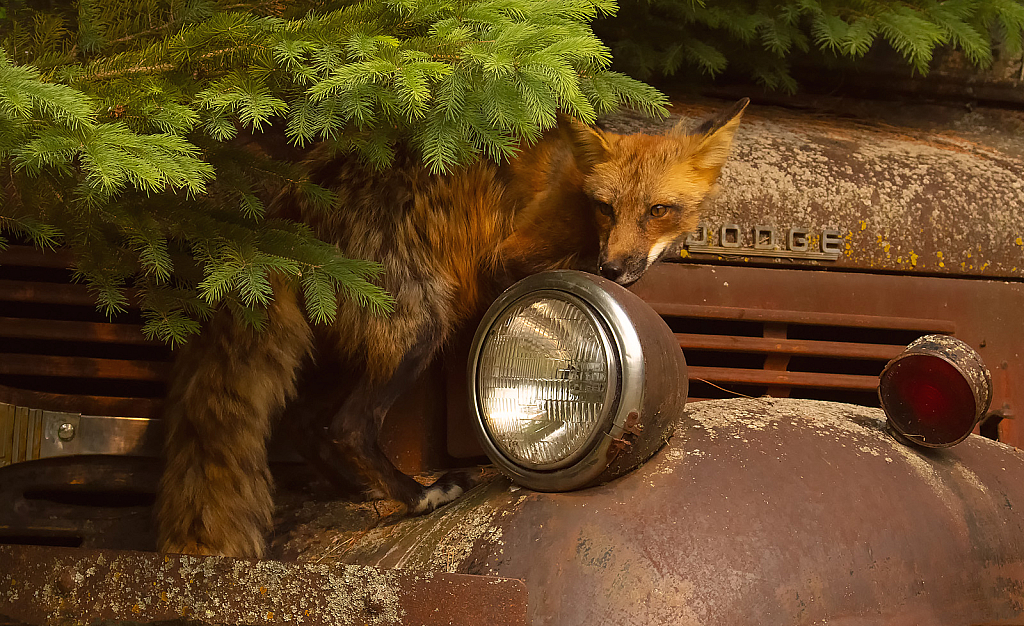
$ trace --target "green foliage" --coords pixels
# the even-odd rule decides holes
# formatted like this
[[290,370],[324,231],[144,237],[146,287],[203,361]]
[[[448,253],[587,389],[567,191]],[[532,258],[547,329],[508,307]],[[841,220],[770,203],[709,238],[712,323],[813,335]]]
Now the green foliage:
[[887,45],[902,55],[915,73],[927,74],[935,47],[947,45],[960,50],[971,63],[984,68],[992,62],[994,45],[1001,44],[1006,55],[1021,54],[1024,25],[1024,3],[1014,0],[623,0],[618,17],[597,23],[597,31],[613,49],[617,63],[639,78],[673,74],[689,68],[714,78],[729,67],[747,74],[769,89],[795,90],[796,84],[789,72],[790,60],[802,54],[818,54],[858,61],[877,43]]
[[340,210],[330,192],[302,180],[296,165],[306,146],[327,141],[382,168],[392,163],[398,143],[410,144],[438,174],[480,157],[509,158],[521,141],[537,139],[560,109],[587,121],[623,105],[662,115],[664,99],[657,91],[625,75],[609,71],[610,52],[591,32],[590,21],[615,13],[614,0],[368,0],[344,2],[173,0],[80,0],[75,4],[54,2],[50,11],[27,8],[22,0],[11,0],[0,18],[0,175],[4,176],[0,234],[48,247],[65,245],[76,254],[76,276],[94,291],[99,307],[112,316],[129,306],[129,288],[143,310],[146,334],[179,344],[218,306],[227,306],[258,327],[276,276],[300,286],[311,318],[322,323],[334,318],[339,297],[351,297],[381,314],[388,312],[391,300],[376,284],[380,265],[342,257],[304,226],[268,216],[266,207],[281,189],[290,188],[326,210]]

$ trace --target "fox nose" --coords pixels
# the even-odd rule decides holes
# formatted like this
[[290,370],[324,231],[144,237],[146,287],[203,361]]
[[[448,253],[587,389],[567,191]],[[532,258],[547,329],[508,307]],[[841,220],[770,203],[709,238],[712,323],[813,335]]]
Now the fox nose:
[[610,280],[616,281],[624,272],[624,263],[620,260],[610,260],[601,264],[599,268],[601,275]]

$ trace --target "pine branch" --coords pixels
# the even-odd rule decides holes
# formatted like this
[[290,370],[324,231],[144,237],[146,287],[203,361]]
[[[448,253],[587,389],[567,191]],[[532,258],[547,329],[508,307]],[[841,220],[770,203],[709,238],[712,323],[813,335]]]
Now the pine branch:
[[592,32],[590,22],[617,10],[613,0],[358,0],[325,11],[320,3],[217,3],[207,0],[167,3],[160,0],[84,0],[48,13],[18,12],[0,50],[0,156],[14,202],[0,208],[0,235],[30,236],[40,245],[68,245],[77,258],[77,274],[110,316],[126,308],[129,286],[142,306],[146,335],[176,344],[185,340],[216,307],[228,307],[238,319],[258,327],[264,323],[275,277],[293,281],[305,293],[309,317],[326,323],[334,318],[339,297],[351,298],[376,313],[386,315],[393,303],[377,283],[381,269],[377,264],[342,257],[335,248],[317,240],[309,229],[267,215],[275,197],[283,193],[300,194],[312,209],[335,210],[334,194],[297,176],[295,165],[310,144],[326,140],[380,168],[390,164],[400,143],[414,149],[433,172],[446,172],[480,158],[508,160],[523,141],[536,141],[562,110],[587,121],[623,105],[664,116],[665,98],[654,89],[610,68],[610,51]]
[[693,71],[713,77],[728,66],[746,71],[752,78],[772,89],[794,90],[796,86],[786,68],[787,60],[796,52],[821,54],[825,59],[839,56],[858,61],[879,39],[905,58],[913,73],[927,74],[935,47],[946,45],[961,51],[970,63],[983,68],[991,63],[995,45],[1002,45],[1009,54],[1017,54],[1024,45],[1024,4],[1016,0],[916,0],[912,2],[889,0],[784,0],[772,4],[750,0],[724,0],[706,5],[684,0],[625,0],[617,19],[598,22],[599,33],[614,47],[619,66],[639,76]]

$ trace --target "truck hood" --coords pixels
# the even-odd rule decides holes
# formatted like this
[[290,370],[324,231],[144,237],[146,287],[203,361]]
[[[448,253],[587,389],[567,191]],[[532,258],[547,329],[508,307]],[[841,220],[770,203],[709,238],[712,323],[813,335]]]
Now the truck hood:
[[355,531],[337,529],[338,509],[328,506],[276,543],[285,555],[303,560],[524,579],[531,624],[783,624],[812,623],[873,624],[977,623],[1021,617],[1024,606],[1024,452],[975,435],[949,450],[919,450],[896,443],[885,431],[884,416],[878,409],[809,400],[761,398],[690,403],[670,441],[656,456],[634,472],[603,486],[570,493],[536,493],[497,478],[452,505],[429,516]]

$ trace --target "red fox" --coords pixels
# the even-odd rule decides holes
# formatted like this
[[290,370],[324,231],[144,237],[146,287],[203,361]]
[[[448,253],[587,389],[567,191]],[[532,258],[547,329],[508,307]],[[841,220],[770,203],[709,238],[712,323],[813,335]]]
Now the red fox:
[[295,213],[349,257],[377,260],[385,268],[382,283],[396,301],[391,316],[375,316],[349,299],[341,299],[335,323],[315,326],[304,315],[300,294],[287,280],[277,278],[264,332],[251,331],[235,321],[227,309],[218,312],[199,338],[187,344],[177,359],[164,412],[167,421],[166,464],[158,498],[159,547],[162,551],[253,557],[264,555],[264,536],[271,527],[273,503],[265,442],[277,417],[293,432],[300,452],[340,487],[356,487],[371,497],[389,497],[404,503],[411,514],[425,513],[458,497],[479,479],[476,470],[455,470],[426,487],[398,471],[377,445],[378,430],[391,404],[421,373],[455,329],[480,313],[503,289],[522,277],[545,269],[570,268],[596,272],[627,286],[697,226],[699,208],[717,179],[748,101],[744,99],[690,133],[678,126],[663,136],[603,132],[566,118],[505,165],[482,161],[449,175],[432,175],[414,156],[399,157],[391,168],[378,172],[349,156],[310,160],[309,179],[337,192],[337,209],[331,212],[313,209],[284,193],[278,211]]

